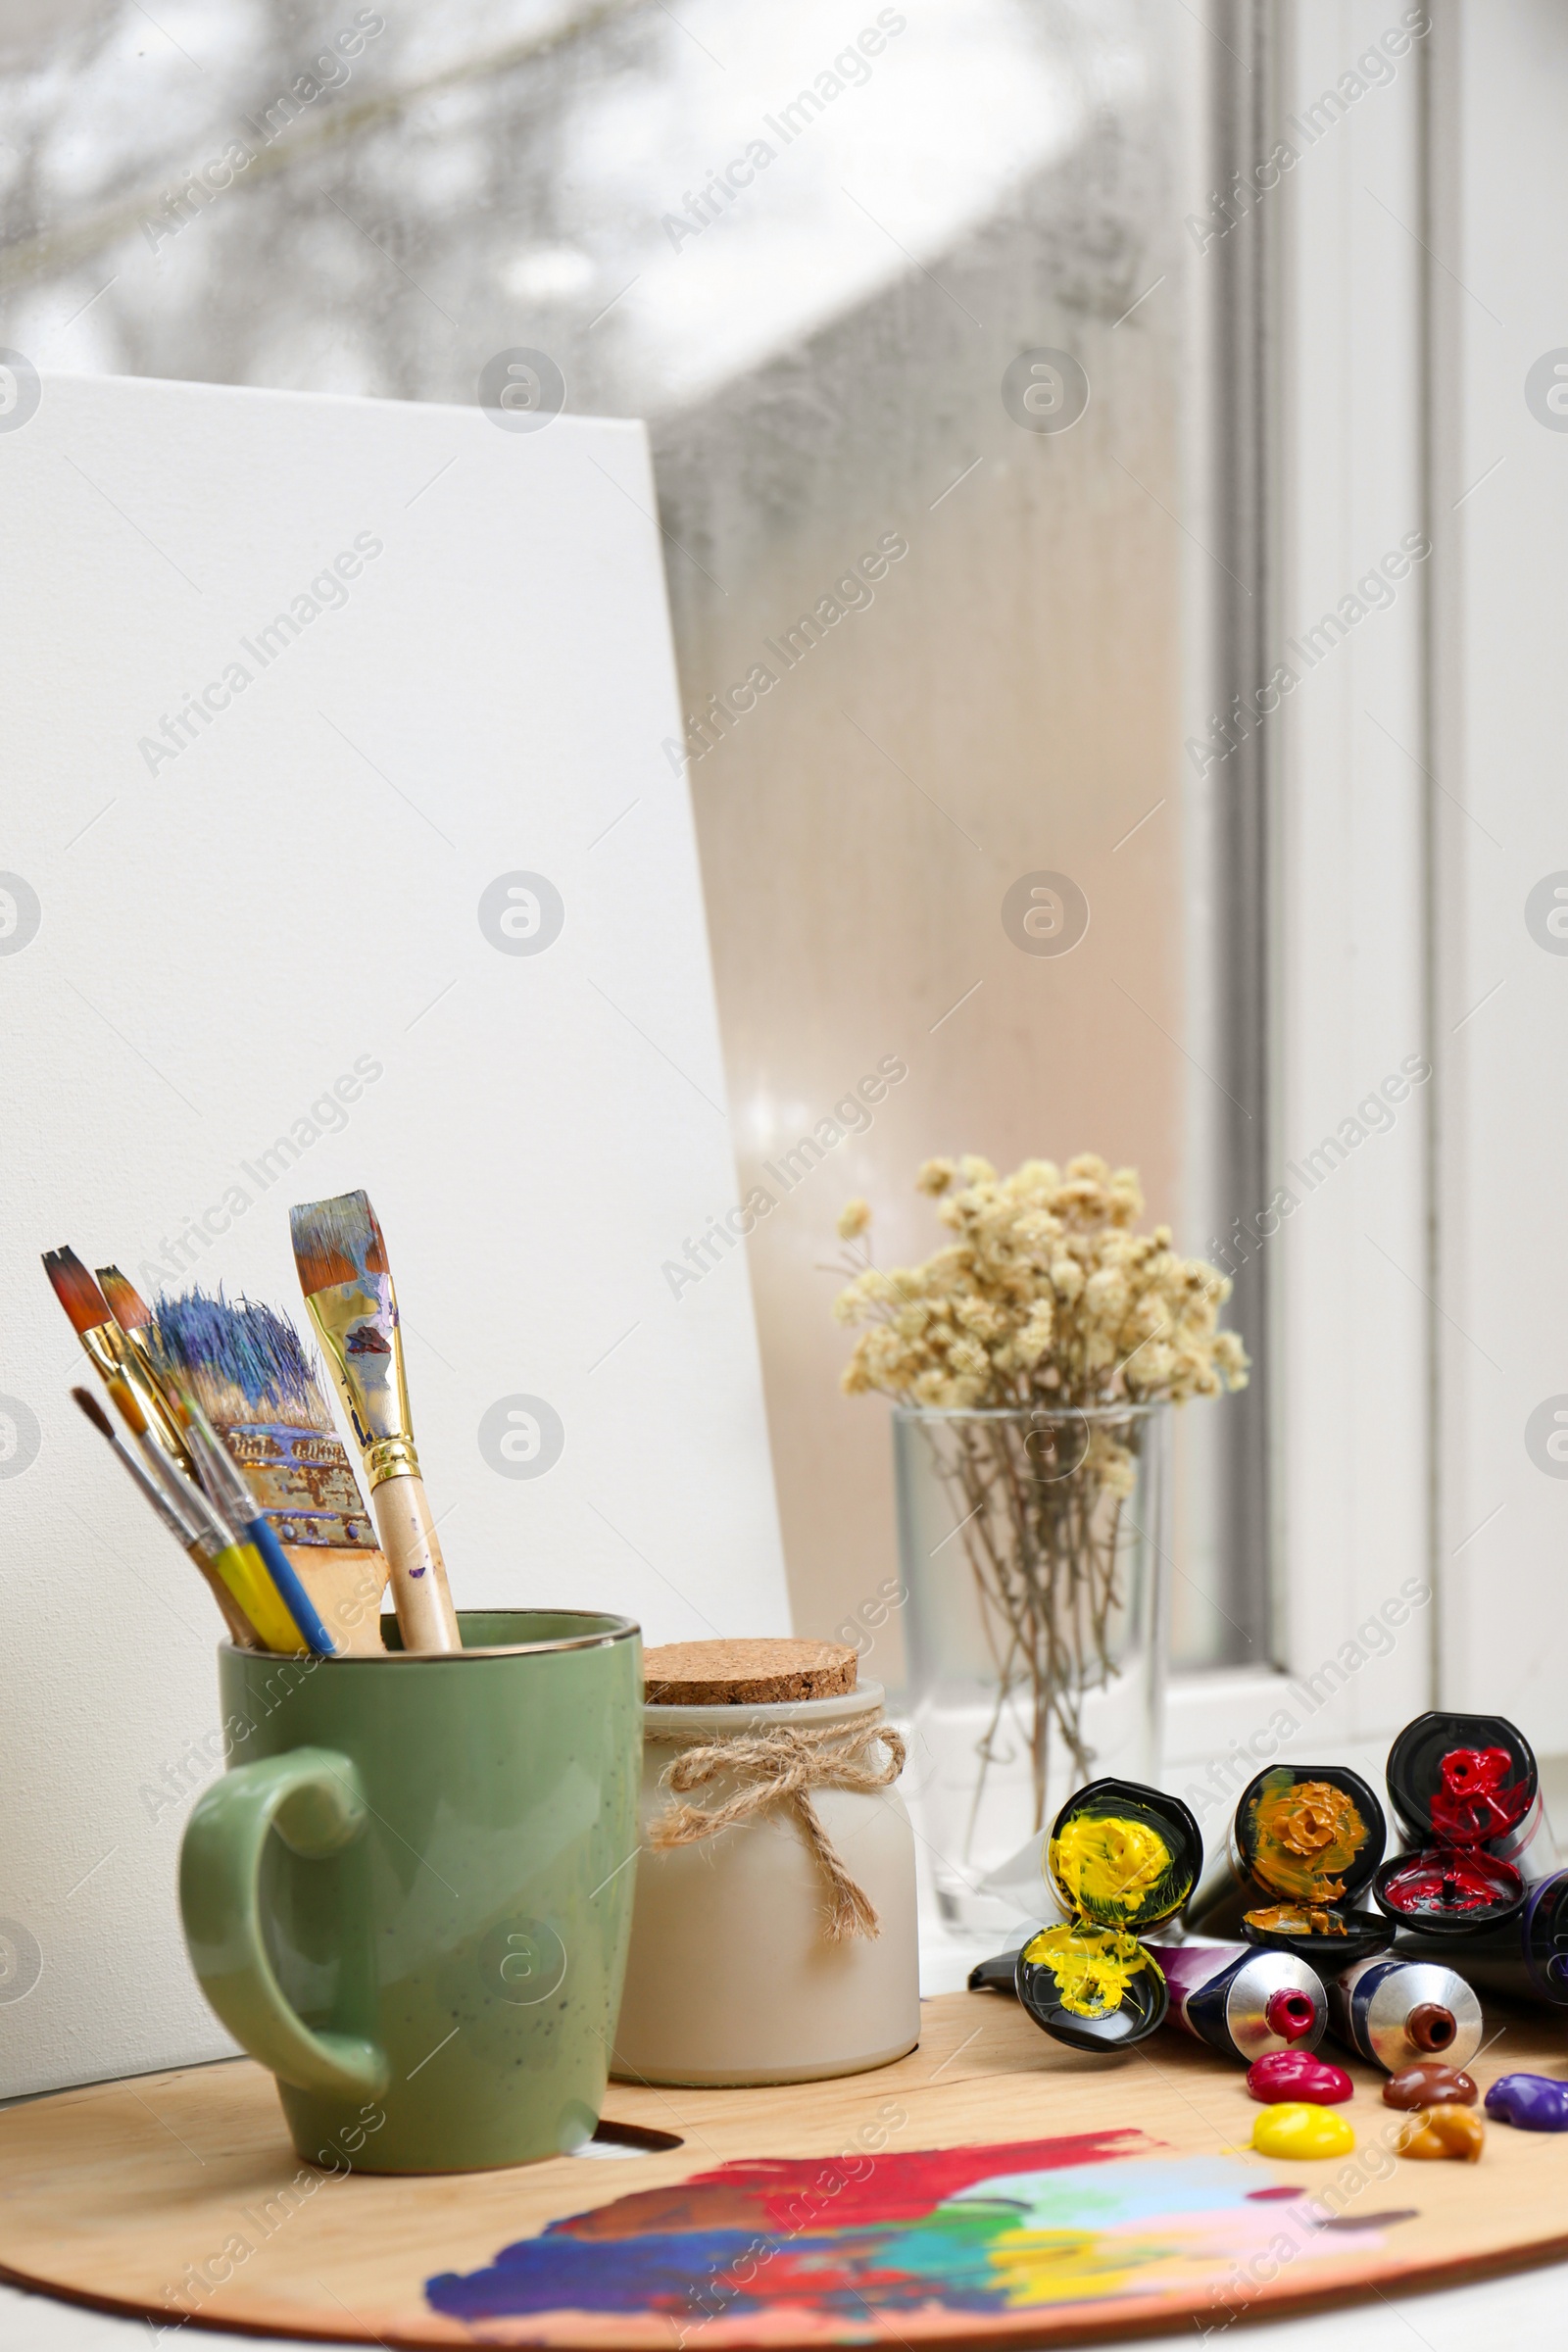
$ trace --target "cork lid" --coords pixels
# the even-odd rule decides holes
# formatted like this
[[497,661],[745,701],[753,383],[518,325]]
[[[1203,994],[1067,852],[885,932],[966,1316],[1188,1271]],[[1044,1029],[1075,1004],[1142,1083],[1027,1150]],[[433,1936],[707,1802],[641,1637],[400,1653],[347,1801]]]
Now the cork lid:
[[858,1673],[857,1651],[848,1645],[790,1638],[760,1638],[741,1640],[720,1639],[656,1645],[644,1651],[645,1696],[649,1704],[696,1706],[772,1704],[841,1695],[856,1690]]

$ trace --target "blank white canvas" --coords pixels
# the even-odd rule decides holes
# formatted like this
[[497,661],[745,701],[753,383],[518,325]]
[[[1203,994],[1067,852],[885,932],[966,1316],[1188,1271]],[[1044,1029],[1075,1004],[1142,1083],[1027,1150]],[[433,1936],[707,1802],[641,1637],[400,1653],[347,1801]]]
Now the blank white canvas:
[[[0,1838],[0,2094],[218,2054],[228,2046],[194,1987],[175,1918],[178,1837],[194,1796],[220,1768],[213,1602],[67,1396],[90,1372],[37,1263],[40,1250],[68,1241],[90,1266],[115,1260],[144,1289],[201,1279],[303,1313],[288,1243],[288,1204],[365,1185],[383,1222],[403,1312],[415,1426],[458,1604],[571,1604],[629,1612],[652,1641],[788,1629],[787,1604],[744,1251],[682,1254],[737,1200],[691,809],[665,742],[681,734],[647,438],[638,423],[568,417],[514,434],[475,411],[129,380],[45,379],[38,413],[0,438],[0,553],[9,704],[1,873],[0,956],[5,1218],[0,1226],[0,1719],[6,1796]],[[544,876],[561,900],[561,930],[541,952],[506,953],[480,925],[480,900],[493,883],[525,944],[540,895],[506,898],[514,874]],[[511,1398],[542,1398],[561,1425],[560,1457],[538,1475],[530,1422],[508,1419]],[[480,1451],[486,1412],[508,1433],[507,1476]]]

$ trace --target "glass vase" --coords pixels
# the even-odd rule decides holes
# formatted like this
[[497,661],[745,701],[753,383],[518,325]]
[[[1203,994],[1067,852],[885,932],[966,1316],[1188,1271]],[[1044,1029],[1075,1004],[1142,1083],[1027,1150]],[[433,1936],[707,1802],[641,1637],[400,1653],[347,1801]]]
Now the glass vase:
[[938,1916],[949,1930],[997,1936],[1042,1915],[1038,1836],[1077,1788],[1103,1775],[1146,1781],[1158,1772],[1166,1649],[1169,1405],[1156,1402],[1061,1411],[894,1409],[900,1569],[906,1593],[907,1699],[914,1743],[905,1788],[913,1798]]

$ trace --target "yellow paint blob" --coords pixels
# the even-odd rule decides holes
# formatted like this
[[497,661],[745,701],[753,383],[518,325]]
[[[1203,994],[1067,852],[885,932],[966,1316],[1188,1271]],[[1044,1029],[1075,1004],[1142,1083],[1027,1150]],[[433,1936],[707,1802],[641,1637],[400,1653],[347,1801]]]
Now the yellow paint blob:
[[1173,1857],[1162,1836],[1151,1825],[1130,1817],[1082,1815],[1069,1819],[1050,1843],[1050,1871],[1074,1911],[1103,1924],[1144,1918],[1151,1899],[1174,1871]]
[[1285,2102],[1264,2107],[1255,2119],[1250,2145],[1260,2153],[1283,2160],[1327,2159],[1349,2153],[1355,2145],[1353,2132],[1344,2117],[1331,2108],[1300,2102]]
[[1042,1931],[1022,1949],[1025,1962],[1047,1969],[1055,1980],[1060,2006],[1073,2015],[1094,2018],[1111,2014],[1119,2009],[1135,1978],[1154,1969],[1152,1959],[1132,1936],[1104,1929],[1060,1926]]

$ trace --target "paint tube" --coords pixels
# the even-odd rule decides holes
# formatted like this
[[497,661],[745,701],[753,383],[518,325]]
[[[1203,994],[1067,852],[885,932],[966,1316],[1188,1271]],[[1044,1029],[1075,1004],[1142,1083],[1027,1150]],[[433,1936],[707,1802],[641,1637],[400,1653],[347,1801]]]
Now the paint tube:
[[970,1989],[1010,1986],[1033,2021],[1055,2039],[1077,2049],[1104,2051],[1133,2046],[1155,2031],[1166,2015],[1168,1996],[1161,1967],[1138,1935],[1175,1915],[1190,1895],[1201,1857],[1201,1836],[1194,1815],[1181,1800],[1152,1787],[1105,1778],[1079,1789],[1058,1812],[1045,1845],[1044,1917],[1061,1908],[1068,1916],[1049,1920],[1018,1950],[982,1964],[969,1977]]
[[1332,1766],[1274,1766],[1259,1774],[1242,1793],[1230,1830],[1226,1853],[1206,1878],[1186,1914],[1188,1929],[1209,1936],[1237,1936],[1262,1948],[1292,1954],[1315,1970],[1320,1979],[1389,1944],[1393,1935],[1386,1920],[1357,1906],[1382,1859],[1387,1838],[1386,1815],[1373,1789],[1354,1772]]
[[1382,1866],[1374,1888],[1379,1907],[1402,1929],[1424,1936],[1462,1939],[1467,1949],[1476,1933],[1500,1928],[1522,1910],[1526,1888],[1558,1870],[1557,1852],[1540,1793],[1538,1766],[1530,1743],[1511,1722],[1499,1716],[1429,1712],[1409,1723],[1391,1748],[1387,1772],[1390,1795],[1405,1850]]
[[1457,1958],[1465,1978],[1472,1984],[1530,2002],[1568,2008],[1568,1868],[1531,1886],[1515,1912],[1502,1922],[1472,1928],[1459,1939],[1450,1933],[1435,1936],[1403,1928],[1396,1938],[1396,1956],[1448,1964]]
[[1529,1740],[1507,1718],[1430,1711],[1407,1725],[1391,1747],[1387,1770],[1390,1798],[1404,1840],[1408,1848],[1444,1845],[1478,1847],[1511,1865],[1528,1885],[1551,1875],[1561,1866],[1540,1792],[1538,1764]]
[[1313,2049],[1321,2038],[1328,2023],[1328,2002],[1322,1982],[1310,1964],[1289,1953],[1258,1949],[1246,1942],[1186,1940],[1179,1944],[1150,1943],[1167,1984],[1170,2005],[1166,2022],[1200,2038],[1223,2055],[1247,2064],[1265,2054],[1291,2048]]
[[1330,2031],[1345,2046],[1392,2073],[1426,2060],[1436,2060],[1462,2069],[1480,2047],[1483,2032],[1482,2008],[1471,1985],[1450,1968],[1434,1961],[1417,1961],[1396,1956],[1375,1956],[1356,1963],[1327,1984]]

